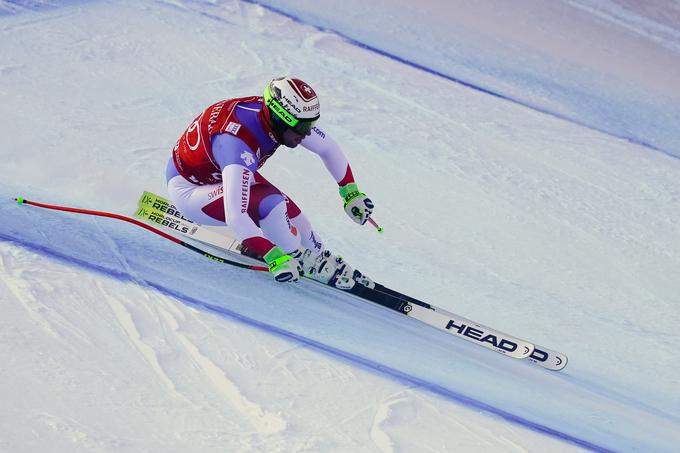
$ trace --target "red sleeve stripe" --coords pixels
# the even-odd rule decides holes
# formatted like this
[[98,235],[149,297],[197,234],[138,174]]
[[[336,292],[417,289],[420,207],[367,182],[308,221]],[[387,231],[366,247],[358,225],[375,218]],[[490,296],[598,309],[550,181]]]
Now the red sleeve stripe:
[[354,183],[355,181],[350,167],[348,163],[346,172],[344,177],[338,183],[339,186],[344,186],[350,183]]

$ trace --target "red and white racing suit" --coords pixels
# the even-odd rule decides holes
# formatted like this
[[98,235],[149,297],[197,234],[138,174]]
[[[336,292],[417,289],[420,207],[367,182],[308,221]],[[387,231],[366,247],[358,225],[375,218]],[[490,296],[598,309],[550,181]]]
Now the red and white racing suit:
[[[313,230],[309,221],[293,201],[257,172],[279,147],[272,133],[261,97],[247,97],[220,101],[210,106],[191,123],[175,145],[167,167],[166,176],[170,199],[187,218],[204,225],[219,226],[227,225],[249,250],[262,257],[276,244],[289,253],[301,247],[320,253],[323,249],[322,240]],[[340,186],[355,182],[348,162],[339,146],[323,131],[316,126],[310,135],[301,142],[302,146],[320,157],[329,172]]]

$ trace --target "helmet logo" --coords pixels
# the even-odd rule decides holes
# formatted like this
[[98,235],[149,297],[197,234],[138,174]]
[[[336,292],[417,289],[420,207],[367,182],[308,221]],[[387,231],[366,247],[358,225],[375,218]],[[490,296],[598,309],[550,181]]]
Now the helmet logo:
[[288,83],[299,96],[306,102],[310,101],[317,97],[315,92],[308,84],[301,80],[296,78],[292,78],[287,80]]
[[269,99],[267,102],[267,106],[273,109],[281,119],[282,119],[288,124],[296,122],[296,119],[291,116],[280,104],[273,99]]
[[303,111],[297,106],[295,101],[290,99],[286,96],[282,95],[281,99],[281,103],[283,107],[289,110],[292,109],[296,111],[297,113],[301,113]]

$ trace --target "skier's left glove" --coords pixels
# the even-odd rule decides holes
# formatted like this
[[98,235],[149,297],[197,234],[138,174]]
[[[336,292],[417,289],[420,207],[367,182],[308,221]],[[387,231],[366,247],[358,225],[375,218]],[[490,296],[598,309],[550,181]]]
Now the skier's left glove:
[[275,246],[263,257],[276,281],[281,282],[297,282],[302,274],[302,267],[298,260],[285,253],[280,247]]
[[344,202],[344,210],[351,219],[357,223],[362,225],[367,222],[371,215],[374,207],[373,203],[364,193],[360,192],[356,183],[350,183],[339,188],[339,192]]

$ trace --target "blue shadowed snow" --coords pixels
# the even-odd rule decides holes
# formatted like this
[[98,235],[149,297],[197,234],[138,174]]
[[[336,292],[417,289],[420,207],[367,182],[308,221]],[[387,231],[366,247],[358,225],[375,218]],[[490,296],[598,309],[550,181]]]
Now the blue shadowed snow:
[[329,345],[255,319],[244,316],[227,308],[190,297],[177,290],[171,289],[148,280],[142,281],[124,271],[109,268],[91,263],[86,260],[55,251],[50,247],[12,238],[0,233],[0,241],[10,242],[38,253],[87,270],[98,272],[121,281],[142,284],[181,301],[196,308],[212,312],[280,337],[300,343],[331,355],[338,359],[345,360],[388,377],[409,383],[467,407],[487,412],[537,432],[551,436],[597,452],[606,452],[613,451],[601,446],[515,415],[509,412],[466,396],[453,390],[392,368],[383,364],[372,361]]
[[80,3],[86,2],[88,0],[0,0],[0,16],[19,14],[28,12],[54,9],[65,6],[71,6]]
[[[396,368],[388,361],[381,362],[343,348],[342,343],[329,344],[295,332],[285,323],[278,325],[239,312],[237,307],[231,308],[229,302],[221,306],[206,300],[229,300],[212,295],[196,293],[194,289],[215,286],[209,276],[202,283],[199,276],[210,274],[222,266],[203,258],[192,264],[194,271],[189,277],[194,288],[176,284],[176,277],[182,273],[181,267],[197,258],[186,250],[160,237],[149,239],[154,236],[137,227],[114,220],[47,210],[40,208],[3,202],[0,206],[0,217],[15,219],[8,224],[7,233],[0,232],[0,241],[10,242],[40,254],[89,271],[97,272],[121,281],[134,283],[157,290],[194,307],[221,315],[272,334],[300,343],[392,378],[415,385],[450,400],[474,409],[485,411],[527,428],[574,444],[593,451],[606,452],[613,450],[561,430],[559,426],[548,426],[537,420],[529,419],[478,399],[453,386],[428,380],[425,370],[435,363],[441,367],[444,361],[432,357],[432,362],[422,355],[423,351],[413,351],[419,358],[420,367]],[[333,298],[339,309],[351,298],[337,293],[325,293],[308,287],[308,294],[298,298],[313,300]],[[352,309],[348,310],[350,318],[361,318],[362,309],[383,311],[363,301],[354,301]],[[167,265],[162,275],[145,265],[150,263],[152,255]],[[449,364],[451,374],[463,371],[462,361],[458,359]],[[395,315],[397,323],[418,324],[414,320]],[[96,246],[90,242],[112,244],[115,249],[120,248],[121,255],[110,248]],[[493,357],[501,366],[512,359]],[[473,351],[482,356],[496,354],[486,351]],[[280,320],[281,316],[271,313],[270,320]],[[256,272],[250,272],[249,279],[258,279]],[[232,269],[234,276],[247,271]],[[269,281],[275,291],[280,285]],[[78,235],[68,235],[67,231],[78,231]],[[336,324],[342,331],[346,328],[341,324]],[[310,320],[312,324],[315,316],[312,312]],[[527,362],[519,366],[532,367]],[[136,250],[136,257],[129,250]],[[257,296],[250,302],[257,303]],[[451,339],[442,338],[445,343]]]
[[[271,0],[243,0],[262,6],[303,24],[308,24],[336,34],[354,44],[407,65],[492,96],[522,105],[531,109],[680,158],[680,81],[674,93],[651,93],[631,84],[614,85],[611,79],[604,79],[591,69],[570,66],[548,55],[534,54],[529,50],[513,47],[505,48],[501,42],[494,51],[481,48],[461,33],[446,29],[420,27],[413,24],[415,11],[394,5],[367,6],[362,2],[340,2],[320,8],[315,7],[313,1]],[[390,10],[388,18],[380,13],[381,9]],[[345,14],[352,10],[356,14]]]
[[[609,403],[595,386],[571,377],[568,370],[555,374],[524,362],[516,361],[466,343],[381,308],[322,288],[305,286],[292,288],[269,281],[267,275],[236,269],[228,269],[135,226],[116,220],[53,211],[7,201],[0,203],[0,216],[9,220],[0,238],[89,271],[98,272],[119,280],[133,282],[159,291],[200,309],[211,311],[265,331],[301,343],[393,378],[411,383],[448,399],[475,409],[486,411],[509,421],[594,451],[614,451],[624,446],[638,445],[643,450],[657,448],[666,441],[661,439],[641,441],[627,438],[627,432],[636,432],[640,424],[677,423],[673,418],[641,404],[609,411],[619,403]],[[247,290],[254,283],[260,288],[257,295]],[[4,189],[0,199],[9,200],[12,194]],[[281,292],[288,292],[286,304],[280,304]],[[354,332],[351,339],[344,334],[349,331]],[[594,421],[591,414],[599,414]]]

